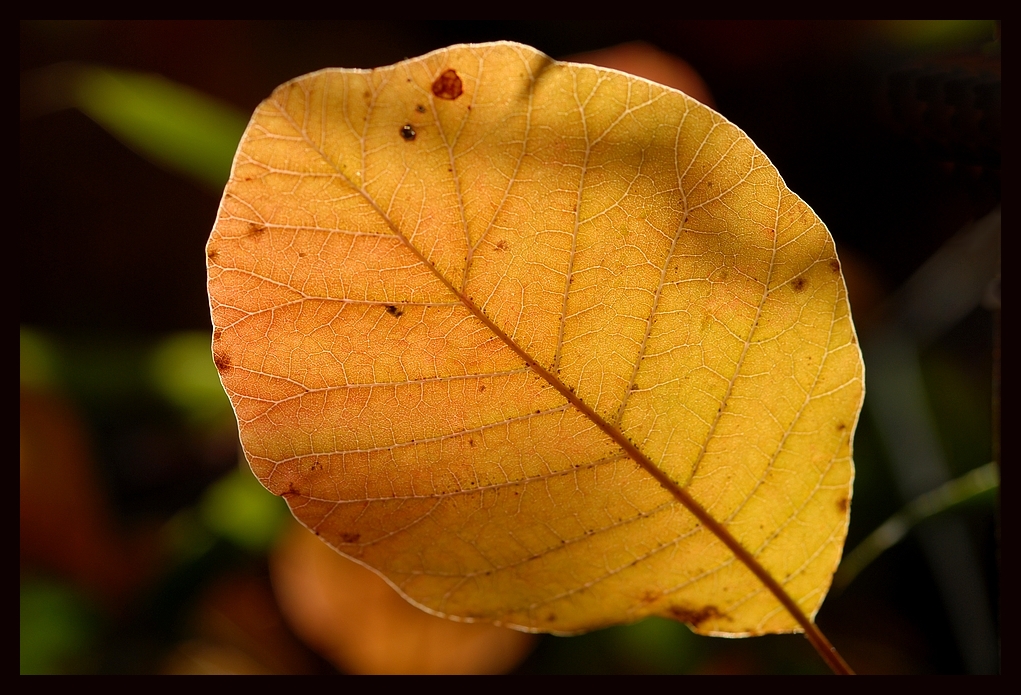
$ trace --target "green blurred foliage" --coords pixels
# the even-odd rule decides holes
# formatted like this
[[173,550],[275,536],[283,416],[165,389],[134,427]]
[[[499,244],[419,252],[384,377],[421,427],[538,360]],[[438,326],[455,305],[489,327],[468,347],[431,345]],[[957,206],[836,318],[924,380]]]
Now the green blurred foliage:
[[183,332],[166,337],[153,348],[148,360],[148,371],[150,380],[155,392],[177,408],[190,422],[201,425],[212,424],[223,424],[225,420],[232,422],[233,412],[212,360],[210,334],[202,332]]
[[20,384],[25,387],[42,390],[54,387],[58,379],[58,364],[59,356],[51,340],[44,333],[21,326],[20,333]]
[[20,585],[20,674],[44,674],[75,673],[87,669],[89,652],[100,629],[100,620],[96,608],[76,590],[56,581],[33,577],[22,577]]
[[208,489],[199,504],[199,515],[205,526],[222,537],[252,552],[268,552],[290,516],[289,510],[283,499],[272,494],[263,487],[246,465],[223,478]]
[[206,95],[159,76],[82,65],[75,71],[71,83],[75,106],[135,151],[158,165],[180,172],[218,191],[226,184],[233,158],[248,119],[237,110]]
[[894,43],[907,48],[918,50],[945,49],[969,45],[986,40],[993,36],[995,31],[995,20],[897,20],[881,23],[882,30]]

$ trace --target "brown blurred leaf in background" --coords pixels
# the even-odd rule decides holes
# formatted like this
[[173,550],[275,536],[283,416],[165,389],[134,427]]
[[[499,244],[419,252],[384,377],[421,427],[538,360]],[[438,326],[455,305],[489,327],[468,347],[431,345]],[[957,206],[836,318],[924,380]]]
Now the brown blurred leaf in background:
[[337,553],[306,529],[296,525],[283,538],[270,559],[274,587],[279,605],[295,632],[322,655],[343,671],[360,674],[499,674],[513,669],[532,649],[535,639],[533,635],[487,624],[456,622],[428,614],[412,606],[376,574]]

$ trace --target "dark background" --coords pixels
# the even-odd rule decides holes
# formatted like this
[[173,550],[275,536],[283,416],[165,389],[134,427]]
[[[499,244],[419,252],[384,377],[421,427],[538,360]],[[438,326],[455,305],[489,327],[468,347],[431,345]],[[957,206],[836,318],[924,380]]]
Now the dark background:
[[[283,22],[21,22],[19,67],[22,74],[66,60],[161,74],[249,112],[281,82],[323,67],[383,66],[455,43],[508,39],[530,44],[557,59],[634,40],[645,41],[688,61],[706,81],[719,111],[745,131],[771,159],[787,183],[829,225],[845,268],[858,324],[962,226],[989,213],[1000,201],[1000,64],[998,23],[854,22]],[[48,335],[84,368],[68,368],[65,397],[81,412],[116,522],[125,527],[167,518],[198,499],[206,485],[234,466],[231,442],[199,440],[131,382],[139,347],[179,330],[209,331],[203,247],[216,215],[219,194],[142,159],[77,110],[22,117],[19,134],[20,324]],[[852,665],[865,672],[963,673],[964,665],[922,553],[910,538],[881,557],[843,595],[829,597],[817,620]],[[923,354],[927,375],[950,373],[929,382],[937,417],[946,422],[953,469],[960,474],[991,459],[992,313],[980,307]],[[799,672],[819,669],[805,640],[781,637],[738,641],[699,639],[683,641],[692,654],[647,668],[708,672]],[[863,415],[856,442],[857,479],[849,549],[902,505],[886,473],[882,450]],[[629,672],[646,668],[602,632],[572,640],[544,637],[522,672]],[[171,617],[159,625],[136,618],[102,619],[103,644],[116,651],[134,634],[146,633],[149,646],[134,657],[93,654],[77,662],[83,670],[151,671],[181,631]],[[998,564],[993,505],[964,511],[998,615]],[[241,565],[258,577],[259,558],[223,559],[194,585]],[[44,571],[47,563],[27,561],[23,537],[22,573]],[[311,659],[307,669],[332,670],[326,662]]]

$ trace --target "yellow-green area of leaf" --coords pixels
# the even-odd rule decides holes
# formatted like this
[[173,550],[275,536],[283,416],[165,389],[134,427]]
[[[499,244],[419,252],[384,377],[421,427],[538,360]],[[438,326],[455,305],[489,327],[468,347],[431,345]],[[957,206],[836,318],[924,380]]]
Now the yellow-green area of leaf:
[[379,572],[410,601],[435,614],[566,634],[661,614],[688,623],[699,633],[736,636],[805,630],[826,596],[846,536],[853,475],[851,443],[863,395],[863,368],[832,237],[745,134],[717,113],[675,90],[615,71],[555,61],[524,45],[502,43],[457,46],[375,70],[327,69],[289,81],[258,107],[242,139],[207,249],[215,363],[234,406],[247,459],[264,486],[287,500],[295,516],[334,548]]

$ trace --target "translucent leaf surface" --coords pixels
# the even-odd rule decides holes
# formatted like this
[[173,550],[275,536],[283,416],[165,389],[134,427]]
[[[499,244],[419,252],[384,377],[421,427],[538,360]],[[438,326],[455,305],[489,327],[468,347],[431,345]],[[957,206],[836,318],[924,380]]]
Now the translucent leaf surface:
[[777,596],[789,596],[808,617],[816,614],[829,586],[845,539],[853,474],[850,446],[863,394],[863,368],[830,233],[744,133],[711,110],[677,91],[611,70],[554,61],[523,45],[498,43],[452,47],[384,69],[319,71],[284,84],[257,109],[243,138],[207,250],[216,365],[235,409],[247,458],[264,486],[287,499],[296,517],[333,547],[379,572],[410,600],[436,614],[570,633],[659,614],[686,621],[702,633],[747,635],[800,629]]

